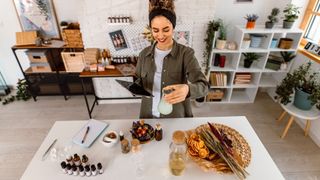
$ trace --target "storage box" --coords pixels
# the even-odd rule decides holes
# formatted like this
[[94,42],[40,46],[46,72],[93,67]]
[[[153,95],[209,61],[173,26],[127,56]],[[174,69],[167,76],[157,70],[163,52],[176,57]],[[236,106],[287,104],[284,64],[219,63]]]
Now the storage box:
[[30,65],[32,72],[52,72],[51,68],[49,63],[30,63]]
[[35,45],[35,41],[37,37],[37,31],[29,31],[27,32],[16,32],[16,44],[17,46],[30,45]]
[[71,52],[63,51],[65,52],[61,52],[61,54],[64,64],[65,68],[67,72],[82,72],[84,68],[86,63],[85,64],[84,52]]
[[64,29],[62,33],[62,37],[64,41],[66,46],[68,47],[79,48],[83,48],[83,44],[82,37],[80,30],[81,29]]
[[30,62],[33,63],[48,63],[48,51],[46,50],[29,50],[27,51],[26,52],[26,53],[28,57]]
[[224,92],[220,89],[213,89],[215,90],[210,90],[207,96],[207,101],[221,101],[224,96]]
[[94,64],[97,63],[100,57],[100,50],[97,48],[86,48],[84,52],[84,56],[85,56],[86,63],[90,64]]

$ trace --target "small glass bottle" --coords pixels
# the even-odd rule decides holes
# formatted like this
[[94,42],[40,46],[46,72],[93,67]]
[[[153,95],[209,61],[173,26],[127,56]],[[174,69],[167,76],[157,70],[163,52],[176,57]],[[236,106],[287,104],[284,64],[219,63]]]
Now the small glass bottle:
[[73,165],[72,167],[72,171],[74,176],[77,176],[79,173],[78,169],[76,165]]
[[86,176],[89,176],[87,177],[91,176],[91,172],[90,167],[89,165],[86,165],[84,169],[85,169],[85,172]]
[[119,134],[120,142],[124,139],[124,135],[122,131],[120,131]]
[[97,170],[95,165],[93,165],[95,164],[91,165],[91,171],[93,176],[96,176],[97,174]]
[[133,152],[139,152],[141,149],[140,141],[138,139],[134,139],[131,141],[132,151]]
[[170,170],[173,175],[178,176],[182,175],[183,172],[185,168],[186,159],[186,155],[187,149],[185,142],[185,135],[183,131],[175,131],[172,138],[172,142],[170,145],[170,151],[169,162]]
[[163,136],[163,132],[162,128],[159,123],[157,125],[156,123],[155,136],[155,140],[157,141],[161,141]]
[[158,105],[158,110],[161,114],[166,115],[170,114],[172,112],[173,108],[172,104],[169,104],[169,103],[165,101],[164,97],[166,94],[170,94],[173,90],[162,90],[162,97]]
[[98,162],[97,167],[99,174],[103,174],[103,170],[102,165],[103,164],[99,163]]
[[71,164],[67,164],[66,167],[67,172],[70,176],[72,173]]
[[86,155],[82,155],[82,166],[86,166],[88,161],[88,157]]
[[66,174],[67,172],[66,165],[67,167],[67,165],[65,161],[61,162],[61,164],[62,172]]
[[81,177],[85,176],[84,168],[81,164],[79,167],[79,172],[80,176],[83,176]]
[[81,163],[80,156],[79,158],[78,154],[74,154],[73,161],[76,166],[79,166]]
[[128,140],[124,138],[121,142],[121,145],[122,153],[126,154],[130,152],[129,140],[128,142]]
[[73,159],[72,155],[68,155],[66,159],[67,163],[70,163],[68,164],[73,165]]

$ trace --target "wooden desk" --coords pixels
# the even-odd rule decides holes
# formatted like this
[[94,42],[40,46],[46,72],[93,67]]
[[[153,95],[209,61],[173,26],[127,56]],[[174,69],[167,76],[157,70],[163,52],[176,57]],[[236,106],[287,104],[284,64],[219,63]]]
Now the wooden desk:
[[[117,77],[133,77],[131,76],[124,76],[119,70],[115,69],[112,70],[108,69],[108,70],[97,72],[84,71],[80,73],[79,78],[80,76],[82,87],[83,93],[85,100],[87,109],[89,116],[90,120],[92,117],[92,113],[94,108],[97,103],[98,106],[98,100],[110,100],[129,99],[142,99],[139,97],[118,97],[106,98],[98,97],[96,94],[95,89],[94,92],[94,96],[95,98],[93,103],[90,108],[90,106],[87,97],[87,91],[84,85],[83,77],[84,78],[90,78],[92,82],[92,78],[98,78]],[[94,89],[94,87],[92,88]],[[92,83],[93,85],[93,82]]]
[[[58,140],[54,147],[58,150],[63,149],[65,145],[69,144],[72,138],[87,121],[57,121],[53,126],[29,164],[20,180],[33,180],[37,179],[54,180],[84,179],[103,180],[115,179],[118,180],[133,180],[137,179],[152,180],[178,179],[189,180],[193,180],[232,179],[237,180],[236,176],[228,174],[218,174],[214,172],[204,172],[193,162],[189,158],[184,174],[179,177],[172,176],[168,168],[169,146],[171,141],[172,133],[176,130],[189,130],[207,122],[213,122],[227,125],[237,130],[247,141],[251,147],[252,157],[250,164],[246,169],[250,174],[247,179],[258,180],[269,180],[271,179],[280,180],[284,179],[281,173],[246,118],[242,116],[237,117],[217,117],[195,118],[167,119],[152,119],[145,121],[154,127],[157,122],[160,122],[164,131],[163,140],[159,142],[155,141],[142,145],[141,152],[135,154],[131,152],[128,154],[122,154],[119,143],[110,148],[106,147],[101,144],[102,138],[105,133],[102,134],[90,148],[83,148],[77,145],[72,145],[70,153],[87,154],[91,163],[96,163],[101,162],[104,167],[104,174],[91,177],[83,177],[63,174],[61,170],[60,163],[61,159],[58,161],[52,161],[49,156],[45,161],[41,161],[43,154],[56,137]],[[105,131],[114,130],[118,131],[122,130],[130,141],[129,130],[134,120],[108,120],[109,126]]]

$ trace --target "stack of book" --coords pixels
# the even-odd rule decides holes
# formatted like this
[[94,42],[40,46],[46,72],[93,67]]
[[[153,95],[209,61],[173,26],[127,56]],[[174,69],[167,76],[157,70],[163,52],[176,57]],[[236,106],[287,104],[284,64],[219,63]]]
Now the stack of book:
[[266,68],[269,69],[274,70],[276,71],[280,69],[281,64],[283,61],[281,57],[274,54],[270,54],[266,64]]
[[235,85],[240,84],[250,84],[252,75],[249,73],[236,73],[235,77],[234,82]]
[[227,86],[227,75],[226,73],[218,72],[214,72],[210,74],[210,81],[212,86]]

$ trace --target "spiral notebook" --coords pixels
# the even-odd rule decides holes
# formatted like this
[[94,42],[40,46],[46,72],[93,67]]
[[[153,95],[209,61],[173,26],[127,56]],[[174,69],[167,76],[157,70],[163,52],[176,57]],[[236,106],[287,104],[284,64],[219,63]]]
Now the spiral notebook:
[[[90,147],[93,143],[100,135],[109,124],[108,123],[92,119],[90,119],[76,134],[72,139],[73,143],[74,143],[83,147]],[[87,129],[87,127],[89,127],[89,130],[85,138],[85,140],[84,137],[85,136]],[[83,138],[84,140],[84,142],[82,144]]]

